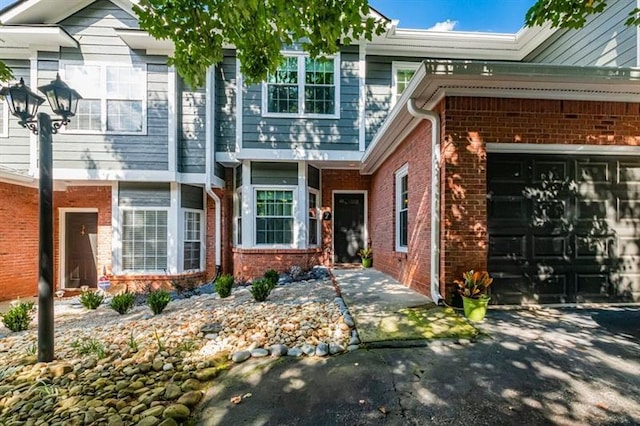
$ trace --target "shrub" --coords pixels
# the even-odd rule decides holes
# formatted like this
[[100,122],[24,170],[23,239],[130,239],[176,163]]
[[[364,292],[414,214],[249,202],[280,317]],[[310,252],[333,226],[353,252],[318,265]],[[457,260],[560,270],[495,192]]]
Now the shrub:
[[230,296],[232,291],[232,287],[234,283],[234,277],[229,274],[224,274],[217,278],[215,282],[215,289],[221,298],[225,298]]
[[19,302],[4,314],[0,314],[3,323],[7,328],[13,332],[23,331],[27,329],[32,319],[32,314],[35,309],[34,302]]
[[85,291],[80,296],[80,302],[84,307],[88,309],[93,310],[97,309],[102,303],[104,299],[103,295],[97,292],[89,291]]
[[151,309],[155,316],[161,313],[171,300],[169,293],[163,290],[159,290],[152,292],[148,295],[147,299],[147,303]]
[[120,294],[113,297],[110,304],[110,307],[120,314],[122,315],[127,313],[133,306],[135,302],[135,296],[133,293],[125,292]]
[[261,302],[265,301],[268,297],[272,289],[273,289],[270,281],[264,278],[254,281],[252,284],[250,291],[256,301]]
[[273,289],[274,288],[275,288],[277,284],[279,279],[279,275],[277,271],[273,269],[270,269],[264,273],[264,278],[270,282]]
[[105,348],[103,344],[97,339],[89,338],[91,339],[82,339],[84,340],[77,339],[73,341],[71,345],[74,350],[80,355],[84,355],[95,354],[97,358],[101,359],[105,358],[106,354]]

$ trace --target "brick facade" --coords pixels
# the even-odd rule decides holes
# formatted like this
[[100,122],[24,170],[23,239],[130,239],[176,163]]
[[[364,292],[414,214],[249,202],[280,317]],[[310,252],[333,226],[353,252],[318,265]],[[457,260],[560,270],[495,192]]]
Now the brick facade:
[[[430,295],[431,229],[431,157],[432,153],[431,134],[431,123],[424,119],[410,134],[395,151],[376,171],[371,180],[370,212],[371,226],[371,237],[373,250],[374,268],[392,276],[404,284],[426,295]],[[408,249],[406,253],[395,251],[396,231],[395,172],[406,164],[408,165]]]
[[291,266],[298,266],[305,270],[309,269],[320,263],[321,252],[321,248],[302,249],[246,249],[234,248],[233,253],[234,267],[233,274],[236,279],[245,280],[249,280],[260,277],[269,269],[276,269],[279,273],[289,271]]
[[451,295],[452,281],[460,276],[466,270],[487,268],[486,147],[488,142],[499,143],[624,145],[640,146],[640,104],[632,103],[484,98],[466,97],[450,97],[445,99],[443,127],[444,141],[442,148],[444,165],[442,175],[442,190],[441,235],[443,247],[441,255],[441,275]]
[[38,265],[38,196],[37,189],[4,183],[0,182],[0,301],[37,295]]

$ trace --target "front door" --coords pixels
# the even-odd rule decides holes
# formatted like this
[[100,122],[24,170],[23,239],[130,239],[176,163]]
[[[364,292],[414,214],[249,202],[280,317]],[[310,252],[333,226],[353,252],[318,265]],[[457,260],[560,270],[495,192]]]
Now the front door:
[[97,269],[96,265],[97,251],[97,213],[66,213],[65,232],[65,288],[78,288],[85,285],[94,288],[97,286]]
[[364,248],[365,228],[365,196],[361,193],[355,193],[351,194],[334,194],[334,263],[350,263],[359,262],[358,250]]

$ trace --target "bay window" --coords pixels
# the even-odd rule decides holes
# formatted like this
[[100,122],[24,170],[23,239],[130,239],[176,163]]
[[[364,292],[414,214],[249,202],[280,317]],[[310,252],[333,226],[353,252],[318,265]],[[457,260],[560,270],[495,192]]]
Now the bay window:
[[123,209],[122,214],[122,266],[124,271],[165,271],[167,267],[167,218],[168,214],[167,210],[135,209]]
[[256,190],[255,212],[256,244],[286,244],[288,245],[293,243],[293,226],[294,222],[293,203],[293,190],[259,190]]

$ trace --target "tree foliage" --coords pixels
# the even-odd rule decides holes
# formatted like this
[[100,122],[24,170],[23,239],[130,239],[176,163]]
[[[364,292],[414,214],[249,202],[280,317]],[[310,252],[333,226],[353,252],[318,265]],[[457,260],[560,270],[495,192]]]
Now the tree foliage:
[[274,72],[283,59],[281,51],[283,47],[303,40],[302,47],[312,57],[335,54],[342,44],[348,44],[360,38],[370,39],[385,30],[386,22],[368,16],[370,9],[366,0],[167,0],[143,0],[133,9],[139,18],[140,27],[158,39],[170,39],[176,48],[169,61],[190,86],[202,86],[205,81],[206,71],[210,66],[221,62],[224,46],[235,46],[244,78],[250,83],[265,80],[269,72]]
[[[542,25],[549,21],[553,27],[573,29],[578,29],[584,26],[588,17],[602,12],[610,2],[606,0],[537,0],[535,4],[526,12],[525,23],[528,26]],[[634,8],[629,11],[628,18],[625,23],[627,25],[640,25],[639,8]]]

